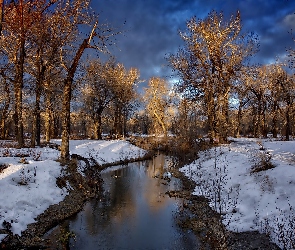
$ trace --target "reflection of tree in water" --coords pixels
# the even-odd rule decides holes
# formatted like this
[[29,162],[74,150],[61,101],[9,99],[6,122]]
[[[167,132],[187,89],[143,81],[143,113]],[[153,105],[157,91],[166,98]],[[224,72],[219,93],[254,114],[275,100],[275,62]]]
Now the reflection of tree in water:
[[[174,181],[169,182],[165,181],[162,177],[167,168],[170,159],[163,155],[157,155],[153,160],[129,164],[128,167],[124,167],[114,170],[112,170],[101,173],[104,180],[104,196],[100,199],[93,200],[86,205],[84,209],[84,218],[83,226],[89,235],[102,235],[110,237],[114,230],[120,230],[120,228],[135,228],[142,223],[142,209],[149,211],[154,214],[166,207],[169,201],[169,197],[165,194],[169,187],[175,190]],[[146,217],[144,220],[149,221]]]
[[107,173],[103,175],[105,184],[104,197],[100,200],[93,200],[90,205],[85,208],[85,214],[86,218],[87,230],[92,234],[96,234],[100,233],[103,228],[107,228],[110,224],[110,222],[118,224],[122,222],[122,219],[128,217],[135,214],[136,207],[135,200],[133,196],[134,189],[132,190],[133,186],[129,183],[135,181],[136,175],[130,173],[134,168],[126,167],[128,168],[123,168]]
[[148,176],[151,177],[159,177],[163,176],[164,170],[165,160],[165,156],[163,155],[157,155],[156,157],[152,157],[154,158],[150,161],[147,161],[146,164],[148,164],[147,171]]
[[[104,183],[104,188],[105,194],[103,199],[92,200],[86,204],[83,212],[78,215],[71,225],[77,234],[77,241],[74,249],[95,249],[96,246],[106,246],[110,249],[137,249],[133,247],[149,246],[148,249],[156,249],[156,245],[161,249],[178,249],[173,246],[180,246],[189,245],[188,249],[195,249],[195,243],[180,232],[175,222],[176,205],[179,201],[170,198],[165,194],[167,190],[173,190],[178,189],[176,178],[172,177],[170,182],[160,178],[169,166],[169,158],[159,155],[152,160],[143,162],[130,164],[126,167],[119,166],[107,169],[101,173]],[[155,178],[158,173],[159,177]],[[191,235],[192,239],[196,239]]]
[[143,187],[144,190],[148,190],[148,192],[144,192],[145,199],[147,204],[148,204],[152,211],[156,211],[167,205],[166,202],[170,199],[165,193],[170,189],[174,189],[172,190],[178,189],[178,180],[174,179],[170,182],[165,181],[163,178],[164,172],[170,171],[169,167],[171,167],[173,159],[162,154],[155,156],[151,161],[146,162],[147,166],[146,170],[147,174],[150,178],[147,178],[145,185],[149,187]]

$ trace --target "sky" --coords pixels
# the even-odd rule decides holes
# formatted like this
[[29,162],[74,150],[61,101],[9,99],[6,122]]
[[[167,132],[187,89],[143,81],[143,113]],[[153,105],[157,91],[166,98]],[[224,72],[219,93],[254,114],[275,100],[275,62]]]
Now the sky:
[[169,54],[177,52],[178,48],[184,45],[179,36],[178,30],[184,31],[186,22],[194,16],[202,19],[206,17],[210,11],[214,10],[223,13],[227,21],[232,14],[234,14],[239,10],[241,14],[242,26],[243,26],[242,33],[254,32],[259,36],[260,44],[260,49],[253,60],[253,62],[261,64],[266,64],[274,61],[278,58],[285,58],[287,49],[291,48],[295,49],[295,44],[290,33],[293,27],[295,33],[295,0],[151,0],[147,1],[141,0],[96,0],[92,2],[92,7],[96,12],[100,14],[100,22],[109,24],[124,31],[124,35],[118,36],[117,45],[111,49],[112,54],[116,57],[117,61],[124,64],[126,68],[135,67],[140,70],[142,79],[147,80],[152,76],[163,77],[170,77],[172,73],[165,58]]

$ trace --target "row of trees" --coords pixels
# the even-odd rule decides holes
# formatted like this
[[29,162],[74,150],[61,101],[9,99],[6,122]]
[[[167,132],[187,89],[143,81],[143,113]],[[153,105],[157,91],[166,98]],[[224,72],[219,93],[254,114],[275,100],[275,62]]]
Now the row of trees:
[[[46,138],[50,140],[50,127],[53,123],[52,119],[56,114],[51,115],[55,105],[56,92],[60,92],[61,106],[62,135],[61,158],[69,158],[70,113],[73,84],[81,59],[86,49],[92,49],[99,52],[105,52],[107,45],[111,44],[110,38],[119,33],[102,24],[98,24],[98,16],[90,10],[90,0],[12,0],[4,5],[1,39],[0,43],[1,63],[0,73],[3,90],[1,112],[1,135],[5,137],[7,123],[14,124],[14,133],[19,147],[24,146],[24,127],[25,109],[24,102],[28,102],[28,107],[33,109],[33,119],[32,123],[33,131],[32,146],[40,144],[41,126],[41,104],[46,111]],[[13,121],[8,121],[9,113],[13,115]]]
[[[256,137],[266,137],[269,132],[276,138],[280,133],[288,141],[294,130],[294,122],[295,80],[294,76],[283,63],[249,66],[249,57],[253,56],[258,49],[259,45],[257,37],[252,34],[241,34],[241,23],[239,11],[228,22],[224,20],[223,15],[212,11],[207,18],[198,20],[193,18],[187,22],[187,31],[179,33],[184,42],[184,47],[179,50],[177,54],[170,55],[168,59],[171,66],[177,73],[180,79],[172,92],[164,79],[152,78],[145,94],[146,108],[150,118],[150,130],[159,131],[166,135],[168,130],[188,140],[207,134],[211,141],[225,142],[229,136],[250,135]],[[289,68],[293,68],[292,59],[295,53],[291,49],[290,54]]]
[[[167,58],[180,80],[173,89],[164,78],[150,77],[143,96],[139,98],[136,92],[136,87],[139,80],[139,72],[136,68],[127,69],[111,57],[106,63],[94,58],[82,57],[86,49],[91,49],[99,53],[105,51],[112,37],[118,33],[102,24],[98,25],[98,18],[89,8],[90,1],[80,0],[21,0],[8,2],[4,7],[1,39],[0,44],[1,61],[0,76],[1,85],[0,108],[0,136],[5,139],[10,134],[14,134],[20,148],[24,143],[24,132],[31,133],[31,146],[39,145],[43,133],[46,140],[62,135],[61,158],[69,158],[69,139],[71,134],[100,139],[103,131],[115,135],[124,135],[127,131],[143,133],[161,133],[167,136],[168,130],[188,141],[207,133],[211,141],[225,142],[229,136],[238,136],[242,133],[257,136],[266,136],[269,131],[275,136],[283,132],[288,140],[294,126],[294,111],[295,89],[294,76],[287,72],[284,65],[279,63],[265,66],[248,66],[248,59],[258,50],[258,39],[252,34],[241,34],[241,23],[239,11],[227,22],[222,15],[212,11],[206,18],[198,20],[193,18],[187,22],[187,31],[179,33],[184,42],[184,47]],[[134,112],[141,102],[145,107],[138,112]]]
[[102,118],[108,119],[108,121],[114,124],[107,126],[110,128],[109,133],[116,136],[121,136],[126,134],[126,123],[131,111],[133,110],[136,104],[136,100],[137,96],[136,91],[136,87],[139,80],[139,72],[135,67],[128,70],[121,64],[116,64],[112,58],[104,64],[97,60],[92,60],[85,68],[83,77],[78,81],[79,83],[78,92],[81,97],[80,100],[75,100],[80,104],[79,115],[87,124],[85,122],[85,129],[83,134],[94,138],[95,139],[101,139],[102,131]]

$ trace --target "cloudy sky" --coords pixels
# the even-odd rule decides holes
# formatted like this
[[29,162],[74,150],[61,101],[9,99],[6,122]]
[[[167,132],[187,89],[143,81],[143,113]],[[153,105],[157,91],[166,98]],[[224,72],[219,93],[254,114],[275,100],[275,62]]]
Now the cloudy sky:
[[170,73],[165,56],[170,53],[175,53],[183,43],[178,34],[179,30],[185,30],[185,22],[194,16],[201,19],[207,16],[210,11],[214,10],[218,12],[222,11],[226,19],[227,19],[239,9],[242,19],[243,33],[250,32],[254,32],[259,36],[260,44],[260,50],[255,57],[255,62],[262,64],[268,63],[273,61],[277,58],[286,56],[286,49],[295,48],[295,44],[290,33],[293,27],[293,36],[295,36],[295,0],[147,0],[95,0],[92,4],[93,9],[100,14],[100,22],[109,22],[111,26],[121,28],[124,32],[124,36],[118,37],[117,46],[113,48],[113,53],[119,62],[122,62],[127,68],[132,67],[136,67],[140,70],[142,79],[148,79],[153,76],[169,77]]

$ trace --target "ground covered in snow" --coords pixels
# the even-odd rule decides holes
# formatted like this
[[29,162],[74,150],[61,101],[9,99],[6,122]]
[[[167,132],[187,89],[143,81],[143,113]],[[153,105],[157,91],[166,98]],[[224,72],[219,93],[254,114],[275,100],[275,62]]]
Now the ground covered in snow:
[[197,183],[193,194],[202,195],[209,198],[211,207],[222,214],[223,222],[229,230],[240,232],[251,230],[257,230],[270,235],[272,240],[282,248],[287,249],[295,249],[295,164],[295,141],[289,141],[263,140],[251,138],[241,138],[237,139],[231,138],[232,142],[228,145],[222,145],[199,153],[200,158],[191,164],[187,165],[180,169],[180,170]]
[[[13,233],[20,235],[22,231],[26,229],[27,225],[34,222],[36,217],[47,209],[50,205],[58,203],[63,200],[68,193],[69,187],[60,189],[56,183],[56,178],[62,175],[62,167],[57,161],[60,151],[48,147],[36,148],[25,148],[19,149],[13,148],[13,143],[8,141],[1,141],[0,147],[0,229],[4,227],[3,222],[10,227]],[[78,140],[74,140],[70,142],[70,153],[93,159],[99,164],[110,163],[122,160],[126,160],[143,156],[147,152],[137,147],[136,147],[125,141],[115,140],[110,141]],[[0,234],[0,242],[6,235]],[[61,140],[55,140],[54,143],[60,144]]]

